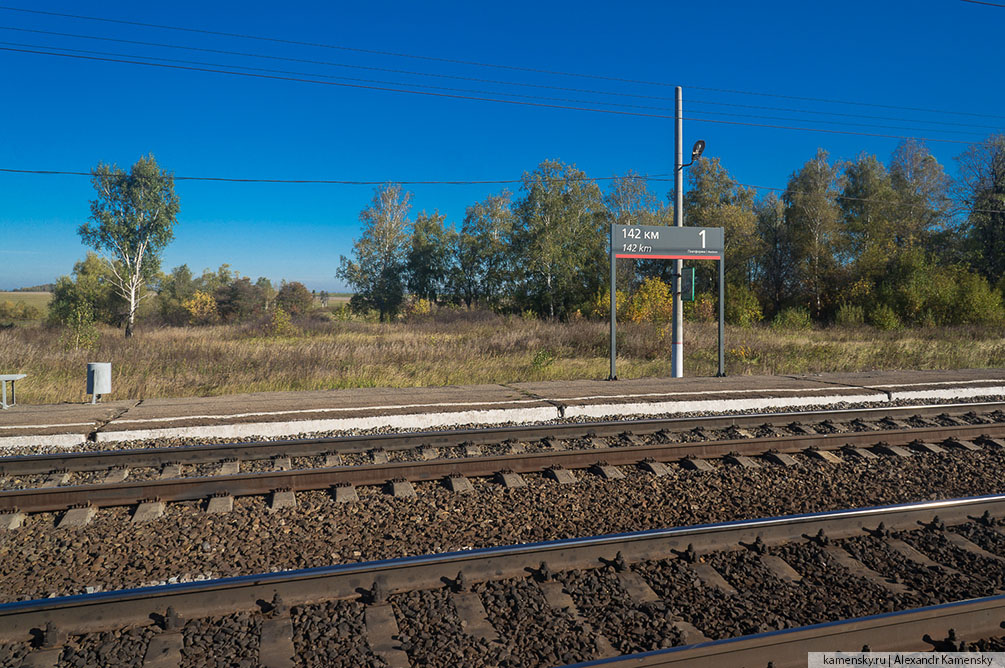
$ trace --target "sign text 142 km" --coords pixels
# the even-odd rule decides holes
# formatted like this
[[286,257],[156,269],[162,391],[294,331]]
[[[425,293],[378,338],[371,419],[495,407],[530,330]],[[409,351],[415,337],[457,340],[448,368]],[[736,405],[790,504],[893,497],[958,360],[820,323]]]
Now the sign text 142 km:
[[722,228],[656,226],[628,226],[615,224],[611,226],[612,250],[616,258],[666,259],[721,260],[724,246],[724,234]]

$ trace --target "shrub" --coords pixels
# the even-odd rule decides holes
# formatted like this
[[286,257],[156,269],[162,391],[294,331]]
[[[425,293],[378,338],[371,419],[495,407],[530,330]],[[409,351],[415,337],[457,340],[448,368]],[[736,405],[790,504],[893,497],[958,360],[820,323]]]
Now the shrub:
[[86,258],[74,265],[72,277],[62,276],[57,280],[49,306],[49,320],[54,323],[66,323],[79,302],[85,302],[90,305],[94,321],[116,325],[120,322],[124,301],[113,288],[113,275],[110,265],[93,252],[88,252]]
[[94,310],[88,301],[77,301],[69,307],[68,311],[63,321],[66,329],[60,339],[61,346],[67,351],[88,350],[96,345],[99,337],[99,333],[95,325]]
[[277,295],[275,302],[277,306],[291,315],[302,315],[308,312],[313,306],[313,297],[302,283],[294,281],[289,283],[283,282]]
[[217,319],[217,303],[213,296],[200,290],[196,290],[194,294],[189,298],[183,301],[182,306],[189,315],[189,323],[199,325],[209,324]]
[[743,364],[757,364],[760,360],[760,356],[756,350],[750,346],[742,345],[741,346],[729,349],[726,353],[727,359]]
[[812,328],[812,321],[809,311],[803,307],[789,307],[784,309],[777,314],[772,322],[772,327],[776,329],[787,330],[808,330]]
[[986,324],[991,325],[1005,322],[1005,311],[1001,294],[992,288],[984,278],[976,274],[961,271],[956,280],[954,317],[949,320],[955,324]]
[[264,291],[258,286],[252,283],[248,277],[238,277],[226,284],[220,286],[212,293],[216,303],[216,313],[223,322],[236,322],[249,321],[260,315],[264,309],[266,299]]
[[845,303],[840,306],[836,314],[835,322],[838,326],[847,327],[854,327],[863,325],[865,322],[865,312],[863,307],[859,305]]
[[[595,319],[605,319],[609,318],[610,312],[610,288],[598,291],[588,306],[588,316]],[[629,298],[625,292],[621,290],[617,290],[615,294],[617,315],[619,319],[625,317],[625,310],[629,302]]]
[[725,314],[726,323],[747,327],[751,326],[763,320],[763,312],[759,301],[753,291],[746,286],[739,286],[727,285],[726,289]]
[[417,298],[408,301],[405,306],[405,314],[407,318],[429,316],[432,312],[433,308],[433,304],[429,299],[421,298]]
[[668,284],[657,278],[647,278],[636,293],[632,296],[628,304],[626,316],[629,321],[636,322],[649,322],[660,323],[667,322],[672,319],[673,297],[672,289]]
[[[908,252],[890,260],[877,284],[876,305],[886,305],[902,324],[939,325],[982,324],[995,324],[1005,321],[1005,311],[1001,293],[990,285],[986,279],[962,266],[938,266],[933,259],[919,252]],[[879,318],[887,318],[883,313]]]
[[901,321],[896,312],[889,306],[885,304],[878,304],[870,313],[869,318],[870,324],[879,329],[885,331],[899,329],[901,326]]
[[285,336],[293,333],[293,328],[290,316],[285,310],[277,306],[272,313],[266,329],[268,334],[272,336]]
[[549,349],[545,348],[537,351],[534,356],[531,363],[532,367],[539,370],[542,370],[553,363],[556,359],[556,353]]
[[38,308],[25,304],[22,300],[15,303],[8,301],[0,302],[0,319],[17,321],[22,320],[35,320],[40,319],[42,315]]
[[683,302],[684,318],[691,321],[704,322],[713,322],[717,317],[717,307],[716,300],[710,293],[701,293],[696,296],[695,302]]

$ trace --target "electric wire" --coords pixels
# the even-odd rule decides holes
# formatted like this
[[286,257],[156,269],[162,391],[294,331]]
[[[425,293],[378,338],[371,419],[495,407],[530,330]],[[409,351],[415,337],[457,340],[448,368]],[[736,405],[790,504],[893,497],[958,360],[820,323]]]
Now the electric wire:
[[[364,180],[306,179],[249,178],[201,176],[186,176],[170,175],[171,180],[181,181],[244,183],[341,185],[362,186],[380,186],[389,184],[406,185],[499,185],[524,184],[524,179],[448,180],[384,180],[378,181]],[[671,183],[675,181],[670,174],[640,175],[634,174],[620,176],[602,177],[574,176],[546,179],[555,182],[565,182],[569,181],[584,182],[613,181],[623,179]],[[5,168],[0,168],[0,173],[39,175],[93,176],[92,172],[57,170],[36,170]],[[834,193],[830,197],[837,200],[846,200],[882,204],[896,208],[918,208],[923,205],[881,199],[856,197]],[[812,194],[805,191],[792,191],[788,188],[764,186],[732,181],[732,185],[755,190],[781,192],[790,192],[794,194]],[[973,213],[982,213],[1005,214],[1005,209],[967,209]]]
[[[485,97],[455,93],[413,90],[405,88],[333,81],[322,81],[300,77],[274,75],[251,72],[243,72],[206,67],[141,61],[124,58],[115,58],[10,47],[0,47],[0,51],[4,51],[97,61],[121,63],[153,67],[223,74],[229,75],[364,89],[400,93],[526,106],[662,119],[675,119],[671,115],[609,109],[603,109]],[[692,122],[753,127],[832,134],[837,134],[906,140],[913,139],[942,143],[949,143],[974,146],[980,143],[960,140],[831,129],[794,126],[691,117],[683,118]]]
[[[368,79],[237,65],[182,59],[174,59],[157,56],[142,56],[120,53],[0,41],[0,45],[33,49],[55,49],[64,52],[121,58],[139,58],[145,61],[156,61],[222,68],[228,67],[258,72],[320,78],[343,81],[349,81],[396,86],[405,86],[454,92],[505,96],[518,98],[626,108],[673,112],[674,108],[613,102],[531,95],[509,92],[504,93],[481,89],[456,88],[423,84]],[[937,132],[970,135],[979,135],[984,133],[962,130],[946,130],[935,128],[906,127],[897,125],[885,125],[819,119],[815,122],[833,125],[926,132]],[[810,122],[803,119],[777,116],[705,111],[705,115],[803,122]]]
[[[595,74],[591,74],[467,60],[371,49],[326,43],[312,42],[265,36],[142,22],[31,9],[0,5],[0,10],[125,25],[261,41],[319,48],[333,49],[367,54],[517,71],[646,85],[669,87],[677,85],[664,81],[652,81]],[[880,108],[908,110],[928,113],[964,115],[978,117],[1003,119],[1005,116],[979,113],[884,104],[826,98],[821,98],[723,88],[703,87],[689,84],[689,88],[706,91],[807,101]]]
[[[513,86],[620,97],[628,97],[672,102],[676,99],[671,97],[570,87],[416,71],[265,54],[155,42],[51,31],[9,26],[0,26],[0,30],[119,43],[139,46],[192,51],[251,58],[255,58],[373,71]],[[852,117],[910,123],[922,123],[997,130],[1000,126],[962,123],[932,119],[909,119],[881,116],[755,105],[703,100],[690,100],[688,105],[703,105],[720,106],[846,117]],[[211,65],[299,75],[303,73],[252,67],[241,65],[223,65],[193,61],[86,50],[57,46],[23,44],[4,42],[11,45],[114,56],[143,58],[174,62]],[[608,103],[617,106],[671,110],[665,107],[649,107],[619,103]],[[310,74],[316,76],[368,82],[372,80],[316,74]],[[406,85],[445,90],[466,90],[410,83]],[[531,96],[514,93],[503,93],[507,95],[535,99],[564,99]],[[595,102],[574,100],[580,102],[593,104]]]
[[[174,181],[192,181],[250,183],[301,184],[358,185],[384,185],[390,183],[401,185],[502,185],[523,183],[523,179],[456,180],[382,180],[378,181],[366,180],[299,179],[257,178],[243,178],[204,176],[186,176],[170,175]],[[645,175],[631,175],[600,177],[566,177],[551,179],[557,181],[607,181],[621,179],[664,181],[673,181],[669,174]],[[5,168],[0,168],[0,172],[5,173],[40,175],[94,176],[91,172],[56,170],[36,170]]]
[[1005,8],[1005,4],[996,3],[992,2],[989,2],[985,0],[961,0],[967,2],[974,4],[978,4],[1001,8]]

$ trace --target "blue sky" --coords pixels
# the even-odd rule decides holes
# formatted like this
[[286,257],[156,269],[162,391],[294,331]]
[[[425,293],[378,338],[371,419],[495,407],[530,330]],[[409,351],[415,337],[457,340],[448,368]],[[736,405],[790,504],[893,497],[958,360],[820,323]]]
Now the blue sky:
[[[256,67],[297,72],[298,78],[347,77],[392,83],[399,88],[422,85],[511,94],[648,106],[606,109],[672,116],[674,85],[684,86],[686,149],[699,137],[739,182],[783,188],[789,175],[823,147],[838,161],[866,151],[886,162],[898,139],[706,123],[699,118],[976,142],[1005,127],[1005,87],[1000,86],[1005,8],[949,0],[842,2],[511,2],[500,4],[461,2],[189,2],[156,3],[0,0],[2,6],[259,36],[344,47],[584,74],[608,79],[565,76],[61,17],[0,9],[0,47],[31,50],[72,49],[214,63],[210,68]],[[0,50],[0,169],[88,171],[101,160],[127,167],[148,152],[177,176],[388,181],[517,179],[544,159],[561,159],[598,178],[626,173],[666,174],[672,171],[673,123],[671,119],[524,106],[220,74]],[[196,272],[227,263],[244,275],[303,281],[310,289],[338,290],[334,270],[359,233],[358,214],[372,198],[373,186],[216,183],[188,181],[175,184],[182,205],[174,240],[163,255],[165,269],[186,263]],[[86,254],[75,231],[86,218],[93,193],[87,177],[0,174],[0,289],[51,282]],[[467,206],[503,188],[496,185],[412,185],[414,212],[437,209],[458,225]],[[928,145],[951,174],[966,144],[930,141]],[[271,59],[187,50],[178,47],[252,53]],[[790,98],[815,98],[886,106],[867,106]],[[537,100],[547,104],[598,107],[578,102]],[[662,197],[672,184],[651,184]],[[794,109],[785,111],[723,105],[746,105]],[[636,79],[660,84],[634,84],[612,79]],[[109,40],[162,43],[157,47]],[[410,70],[424,75],[359,68]],[[280,57],[339,64],[291,62]],[[534,87],[471,80],[508,81]]]

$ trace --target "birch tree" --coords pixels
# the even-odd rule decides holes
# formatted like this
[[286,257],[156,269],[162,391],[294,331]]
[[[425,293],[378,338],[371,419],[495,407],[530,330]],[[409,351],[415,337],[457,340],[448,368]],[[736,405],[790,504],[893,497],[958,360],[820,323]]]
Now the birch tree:
[[959,178],[956,188],[956,197],[966,213],[966,247],[971,265],[981,274],[993,283],[1002,281],[1005,276],[1005,134],[993,134],[982,143],[973,146],[957,158],[959,165]]
[[92,183],[98,197],[90,203],[91,218],[78,229],[83,242],[97,250],[111,269],[115,290],[127,303],[125,338],[133,337],[136,311],[143,296],[142,287],[158,271],[161,251],[172,239],[180,202],[174,192],[172,175],[160,169],[152,155],[139,158],[127,174],[116,166],[100,163],[92,171]]
[[447,282],[450,268],[450,257],[454,234],[452,229],[444,224],[445,216],[436,212],[430,215],[422,211],[415,220],[406,259],[407,287],[413,296],[434,302],[440,297]]
[[816,156],[791,176],[782,198],[786,206],[785,221],[789,229],[797,276],[805,289],[814,314],[820,318],[824,307],[825,299],[835,287],[832,281],[837,265],[840,211],[835,202],[837,171],[828,161],[828,153],[820,148]]
[[512,194],[504,189],[501,193],[489,196],[484,200],[468,207],[460,231],[452,238],[453,260],[451,283],[453,292],[470,308],[477,302],[491,308],[498,308],[502,302],[512,273],[508,253],[508,243],[514,227],[514,216],[511,204]]
[[[647,177],[630,170],[626,175],[613,178],[608,189],[604,194],[603,200],[610,223],[620,225],[673,225],[673,206],[661,203],[659,197],[649,190]],[[673,263],[657,260],[635,260],[618,262],[616,266],[616,281],[619,289],[632,290],[639,286],[645,277],[658,277],[666,281],[672,272]]]
[[599,188],[580,170],[557,161],[543,161],[533,173],[524,173],[522,189],[526,194],[514,205],[515,225],[511,243],[518,280],[518,300],[541,315],[551,318],[563,317],[588,301],[600,288],[604,274],[604,258],[606,246],[605,223],[606,211]]
[[[756,232],[757,218],[754,208],[754,191],[739,185],[721,164],[718,158],[700,157],[687,172],[689,188],[685,195],[683,204],[686,225],[700,227],[723,227],[725,236],[726,278],[729,284],[751,286],[756,268],[755,258],[759,251],[759,239]],[[697,270],[703,284],[712,285],[715,280],[716,267],[711,263],[705,262],[698,265]]]
[[411,205],[411,193],[402,191],[401,186],[396,184],[388,184],[376,190],[370,206],[361,212],[359,218],[363,226],[362,237],[354,242],[353,253],[355,260],[342,256],[336,275],[354,289],[355,293],[350,303],[354,310],[378,309],[381,321],[385,321],[396,314],[404,299],[404,278],[412,223],[408,216]]

